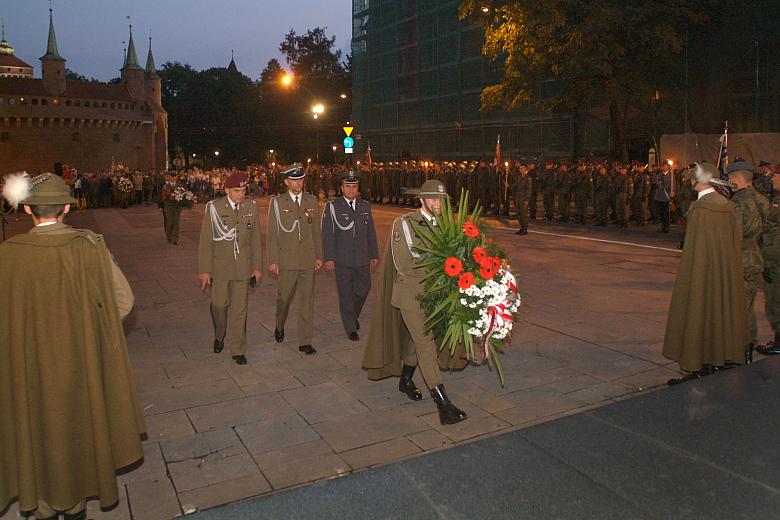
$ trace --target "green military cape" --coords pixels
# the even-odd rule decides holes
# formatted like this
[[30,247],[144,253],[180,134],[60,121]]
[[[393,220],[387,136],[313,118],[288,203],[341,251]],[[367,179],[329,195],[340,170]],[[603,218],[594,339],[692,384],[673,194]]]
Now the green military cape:
[[689,212],[685,243],[675,281],[667,323],[663,352],[663,356],[678,362],[682,370],[698,371],[706,364],[721,366],[727,362],[744,363],[745,349],[750,341],[750,337],[740,249],[741,233],[736,217],[735,205],[717,193],[708,195],[693,203]]
[[[378,292],[377,302],[374,307],[369,336],[363,358],[362,367],[367,370],[369,380],[378,380],[393,376],[400,377],[402,369],[402,354],[412,341],[401,316],[400,310],[394,307],[391,302],[396,271],[392,256],[392,238],[387,244],[379,271],[377,288]],[[449,350],[441,350],[438,357],[439,367],[444,370],[461,370],[468,364],[463,347],[459,346],[452,356]]]
[[0,245],[0,285],[3,301],[0,317],[0,510],[17,496],[21,511],[36,510],[41,499],[57,510],[66,510],[85,498],[97,496],[103,508],[118,503],[116,470],[142,459],[141,436],[145,430],[112,283],[111,257],[101,237],[88,231],[73,230],[69,233],[18,235]]

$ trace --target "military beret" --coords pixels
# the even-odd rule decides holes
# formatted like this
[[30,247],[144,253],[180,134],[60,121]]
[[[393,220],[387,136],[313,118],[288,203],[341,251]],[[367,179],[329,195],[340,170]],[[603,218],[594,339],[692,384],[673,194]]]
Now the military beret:
[[340,182],[348,184],[358,184],[360,180],[360,174],[352,170],[348,170],[341,173],[339,177]]
[[741,160],[736,162],[729,164],[727,168],[727,173],[731,174],[730,173],[738,171],[746,171],[751,173],[755,173],[755,169],[752,164]]
[[770,163],[762,160],[761,162],[760,160],[758,167],[761,168],[766,167],[770,167],[773,165]]
[[231,174],[225,182],[224,187],[227,189],[242,188],[248,185],[247,176],[242,172],[235,172]]
[[282,175],[284,179],[299,180],[305,178],[305,170],[301,167],[296,165],[284,171]]

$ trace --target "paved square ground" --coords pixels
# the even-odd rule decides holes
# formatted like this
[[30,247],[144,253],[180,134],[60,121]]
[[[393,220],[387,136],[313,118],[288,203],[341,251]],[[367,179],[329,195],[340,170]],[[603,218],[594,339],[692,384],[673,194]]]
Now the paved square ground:
[[[135,308],[124,324],[149,434],[144,465],[120,478],[122,500],[116,509],[101,513],[95,501],[89,503],[90,519],[166,519],[295,486],[342,475],[588,410],[651,390],[677,374],[676,367],[660,355],[666,316],[679,256],[674,236],[656,234],[652,228],[621,230],[535,223],[525,238],[496,220],[496,238],[512,258],[524,299],[510,347],[503,357],[507,385],[502,388],[495,373],[482,366],[443,376],[451,400],[468,412],[470,419],[453,426],[441,426],[432,399],[412,403],[397,391],[397,379],[369,382],[360,364],[375,296],[373,290],[363,314],[363,338],[358,343],[347,340],[339,319],[334,275],[323,271],[316,278],[315,357],[298,353],[294,318],[288,321],[286,343],[276,344],[273,338],[276,284],[268,273],[250,296],[247,366],[235,366],[228,352],[213,354],[209,298],[197,286],[197,244],[203,205],[183,213],[180,246],[169,245],[164,238],[161,212],[150,205],[125,209],[91,210],[69,216],[67,223],[101,232],[135,292]],[[374,207],[382,250],[392,221],[402,210],[392,207]],[[9,222],[10,235],[30,228],[24,216],[19,222]],[[759,310],[762,337],[768,340],[769,330]],[[258,200],[264,225],[268,198]],[[1,519],[17,518],[15,504]]]

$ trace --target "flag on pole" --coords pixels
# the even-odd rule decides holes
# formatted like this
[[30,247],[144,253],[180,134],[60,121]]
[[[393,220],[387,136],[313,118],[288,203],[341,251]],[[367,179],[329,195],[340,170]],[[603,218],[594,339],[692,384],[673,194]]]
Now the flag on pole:
[[495,165],[496,171],[500,171],[501,163],[501,146],[500,142],[501,138],[500,134],[498,134],[497,139],[495,154]]
[[365,162],[368,166],[372,166],[372,160],[371,151],[370,140],[366,151]]
[[728,123],[726,120],[723,134],[720,138],[720,144],[718,158],[716,163],[722,180],[727,181],[728,177],[726,170],[729,161],[728,154]]

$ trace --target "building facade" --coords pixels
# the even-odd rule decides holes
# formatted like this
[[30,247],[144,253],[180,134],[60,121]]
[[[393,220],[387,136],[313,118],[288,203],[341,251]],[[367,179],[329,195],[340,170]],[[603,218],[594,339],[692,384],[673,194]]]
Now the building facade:
[[[129,41],[121,74],[121,83],[114,84],[66,79],[65,60],[59,53],[51,14],[46,54],[40,58],[42,74],[40,79],[33,78],[32,68],[13,55],[13,49],[4,39],[0,46],[0,175],[22,170],[32,174],[55,170],[58,164],[65,164],[85,172],[95,172],[109,168],[113,162],[133,169],[166,169],[168,162],[168,128],[167,113],[161,105],[161,80],[156,71],[150,43],[146,67],[141,67],[138,62],[131,27]],[[7,68],[17,69],[8,74]]]
[[[460,158],[465,159],[492,159],[499,134],[504,156],[523,157],[545,156],[562,157],[572,154],[573,124],[571,117],[543,115],[533,104],[520,111],[480,111],[482,88],[499,80],[494,65],[481,53],[483,34],[479,26],[458,20],[459,0],[353,0],[353,123],[360,138],[356,144],[358,153],[362,152],[370,141],[373,158],[379,160],[410,158],[429,160]],[[590,150],[607,146],[607,124],[594,121],[586,131]]]

